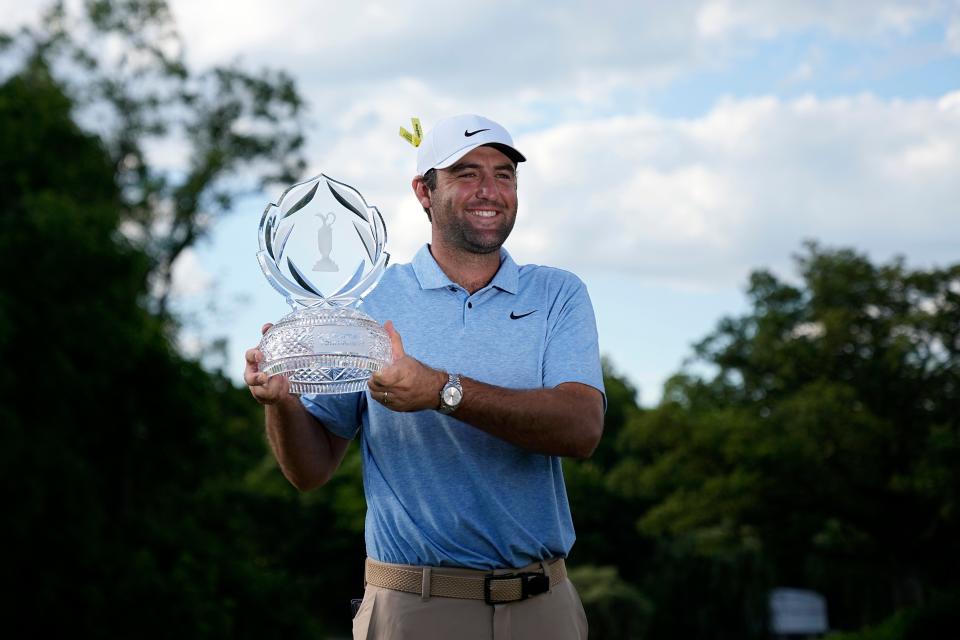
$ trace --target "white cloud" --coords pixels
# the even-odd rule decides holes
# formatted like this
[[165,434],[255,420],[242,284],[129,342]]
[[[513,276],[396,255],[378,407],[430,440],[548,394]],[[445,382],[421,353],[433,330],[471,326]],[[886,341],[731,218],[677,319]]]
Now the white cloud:
[[[522,260],[563,266],[578,271],[600,269],[636,277],[640,282],[664,282],[699,288],[738,285],[750,269],[762,265],[786,268],[787,259],[807,237],[877,252],[881,258],[899,251],[925,260],[951,260],[960,241],[954,203],[960,201],[960,91],[932,100],[884,100],[868,95],[827,99],[810,96],[788,101],[769,96],[746,99],[723,99],[702,118],[682,119],[640,114],[571,122],[518,135],[517,144],[531,160],[520,168],[520,217],[508,247]],[[397,261],[406,261],[429,236],[429,224],[409,188],[416,151],[396,134],[424,97],[433,110],[419,114],[427,125],[440,115],[469,109],[467,102],[435,93],[418,81],[400,78],[386,86],[393,100],[377,101],[374,87],[359,92],[323,136],[311,141],[312,173],[323,171],[358,188],[384,214],[389,230],[388,249]],[[522,106],[496,111],[492,102],[490,115],[510,125],[524,117]]]
[[891,32],[901,34],[907,33],[920,21],[942,10],[942,2],[931,0],[907,2],[902,0],[877,0],[870,2],[837,2],[833,0],[808,0],[804,2],[769,2],[765,0],[708,0],[700,5],[696,15],[697,33],[708,39],[716,39],[749,36],[763,38],[771,38],[785,32],[813,28],[822,29],[834,35],[849,38],[871,37]]
[[954,112],[954,114],[960,114],[960,91],[953,91],[943,96],[938,102],[938,108],[945,112],[950,111]]
[[172,267],[172,279],[171,294],[177,298],[195,296],[209,291],[213,283],[213,278],[204,268],[195,251],[188,248],[179,255]]
[[49,5],[46,3],[37,3],[9,0],[4,0],[0,5],[4,19],[3,31],[13,30],[24,26],[35,27],[39,25],[42,13]]
[[915,173],[924,173],[933,171],[955,169],[959,166],[956,141],[938,140],[927,140],[907,148],[896,160],[894,169],[898,168]]
[[[618,92],[657,88],[683,73],[723,62],[751,43],[789,32],[816,30],[849,39],[867,39],[908,32],[943,8],[939,2],[891,0],[839,3],[826,0],[772,3],[765,0],[679,0],[669,4],[601,0],[593,3],[555,3],[524,11],[510,2],[486,2],[481,9],[460,9],[430,0],[393,4],[378,2],[337,3],[285,2],[279,7],[254,0],[201,2],[173,1],[173,7],[191,59],[202,66],[241,57],[248,63],[290,69],[303,85],[319,87],[334,103],[352,102],[350,94],[359,87],[375,86],[382,101],[394,99],[386,88],[399,78],[429,79],[431,91],[445,95],[484,96],[502,103],[508,100],[539,107],[540,116],[556,116],[558,109],[596,111],[608,109]],[[493,36],[507,46],[498,51],[488,45]],[[321,117],[331,113],[315,105]],[[549,94],[549,105],[537,99]]]
[[953,260],[960,238],[955,209],[960,197],[960,110],[946,107],[955,101],[950,95],[939,100],[887,101],[866,95],[825,100],[810,97],[787,102],[772,98],[724,101],[704,117],[686,121],[646,116],[581,123],[522,137],[520,143],[531,164],[523,169],[524,197],[515,245],[537,252],[536,260],[581,270],[600,268],[636,275],[642,281],[666,281],[700,286],[739,283],[750,268],[771,263],[781,267],[806,237],[876,252],[884,258],[897,251],[930,261]]
[[[873,2],[733,0],[677,0],[667,4],[605,0],[589,3],[553,3],[531,10],[500,0],[469,9],[429,0],[390,4],[379,0],[364,0],[348,4],[293,0],[272,4],[256,0],[206,1],[170,0],[190,60],[202,67],[241,58],[253,67],[268,66],[292,71],[303,86],[317,86],[342,103],[357,86],[388,84],[399,77],[429,78],[432,90],[449,95],[487,95],[502,102],[507,98],[546,107],[547,117],[559,108],[603,109],[620,91],[650,89],[690,71],[731,60],[732,55],[754,42],[785,34],[815,30],[845,39],[864,40],[911,33],[922,22],[945,13],[944,3],[937,0],[877,0]],[[12,26],[36,16],[45,4],[0,0],[0,8]],[[957,41],[955,16],[947,41]],[[499,50],[489,46],[491,37],[507,45]],[[532,94],[550,95],[548,106]],[[381,91],[380,100],[392,99],[386,91]]]

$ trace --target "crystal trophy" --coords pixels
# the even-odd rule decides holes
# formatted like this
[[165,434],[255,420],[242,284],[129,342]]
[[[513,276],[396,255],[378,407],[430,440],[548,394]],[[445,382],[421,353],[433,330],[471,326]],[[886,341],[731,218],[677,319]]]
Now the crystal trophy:
[[364,297],[376,286],[388,263],[389,255],[385,252],[386,228],[379,210],[367,204],[362,195],[352,187],[321,174],[312,179],[293,185],[265,209],[260,223],[258,261],[268,281],[294,309],[268,330],[258,345],[264,356],[259,368],[270,376],[280,374],[288,377],[291,394],[336,394],[364,390],[369,376],[389,364],[392,352],[389,338],[382,326],[357,308]]

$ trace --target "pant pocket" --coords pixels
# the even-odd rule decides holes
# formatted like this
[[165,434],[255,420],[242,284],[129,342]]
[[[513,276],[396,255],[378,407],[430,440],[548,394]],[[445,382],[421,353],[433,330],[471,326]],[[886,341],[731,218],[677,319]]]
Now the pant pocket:
[[363,599],[357,612],[352,621],[352,634],[353,640],[367,640],[369,637],[372,616],[375,607],[376,595],[376,591],[367,587],[365,590]]

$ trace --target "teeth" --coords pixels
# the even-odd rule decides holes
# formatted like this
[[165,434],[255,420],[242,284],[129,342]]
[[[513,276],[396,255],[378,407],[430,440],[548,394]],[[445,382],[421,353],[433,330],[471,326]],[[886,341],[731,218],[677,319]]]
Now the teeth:
[[496,212],[491,210],[483,210],[479,211],[471,211],[470,214],[480,217],[492,217],[496,215]]

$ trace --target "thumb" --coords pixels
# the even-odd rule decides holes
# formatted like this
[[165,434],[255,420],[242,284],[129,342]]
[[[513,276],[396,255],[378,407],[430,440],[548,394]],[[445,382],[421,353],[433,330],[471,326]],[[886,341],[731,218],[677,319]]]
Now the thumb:
[[384,327],[387,332],[391,342],[394,363],[405,356],[401,335],[396,330],[392,322],[388,320],[385,324]]

